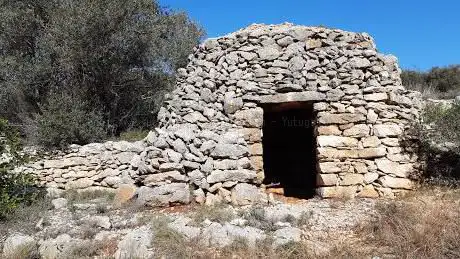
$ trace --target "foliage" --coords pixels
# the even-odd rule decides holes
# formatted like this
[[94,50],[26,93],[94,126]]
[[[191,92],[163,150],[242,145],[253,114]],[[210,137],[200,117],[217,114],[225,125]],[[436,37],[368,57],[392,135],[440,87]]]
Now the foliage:
[[422,118],[422,123],[418,126],[420,139],[422,144],[422,150],[424,154],[426,163],[425,180],[432,183],[447,185],[460,185],[460,179],[460,102],[451,104],[453,106],[447,106],[440,104],[430,104],[425,107]]
[[[105,132],[110,135],[118,135],[127,129],[138,128],[143,129],[150,128],[155,122],[155,114],[165,92],[173,86],[175,70],[186,64],[188,56],[203,35],[203,31],[183,13],[172,12],[160,6],[157,1],[147,0],[126,1],[122,0],[66,0],[62,1],[54,0],[2,0],[0,11],[0,98],[0,107],[4,116],[13,121],[23,123],[26,118],[41,118],[37,114],[47,117],[59,117],[66,111],[58,111],[58,115],[48,114],[54,110],[46,108],[55,104],[53,98],[60,95],[69,96],[77,103],[84,103],[83,111],[96,111],[103,119]],[[59,125],[69,130],[74,130],[64,125]],[[53,142],[60,145],[60,141]]]
[[34,128],[36,128],[35,135],[30,134],[34,141],[48,148],[55,147],[59,147],[64,148],[70,144],[84,144],[101,140],[106,136],[104,119],[100,112],[91,110],[85,103],[78,99],[73,98],[67,95],[53,95],[48,101],[47,105],[42,108],[42,113],[36,116]]
[[4,120],[0,120],[0,219],[3,219],[13,212],[21,203],[29,203],[35,200],[39,197],[40,193],[34,185],[35,181],[34,177],[28,174],[15,172],[13,170],[24,161],[24,157],[19,153],[20,147],[20,143],[18,133]]
[[403,71],[401,75],[403,83],[407,88],[419,91],[423,93],[426,97],[435,98],[452,98],[460,94],[460,65],[454,65],[446,67],[434,67],[429,72],[425,72],[410,70]]

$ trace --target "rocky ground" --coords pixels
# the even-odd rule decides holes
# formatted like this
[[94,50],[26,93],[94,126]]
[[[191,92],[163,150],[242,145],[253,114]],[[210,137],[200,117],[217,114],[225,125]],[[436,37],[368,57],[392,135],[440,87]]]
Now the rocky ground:
[[[121,196],[108,193],[66,193],[63,198],[51,199],[20,210],[14,218],[1,224],[0,232],[3,249],[3,258],[196,258],[245,258],[249,257],[270,258],[362,257],[371,258],[376,255],[385,258],[392,249],[380,249],[391,244],[383,243],[368,244],[366,240],[372,240],[378,231],[374,233],[372,238],[362,229],[371,226],[375,229],[375,224],[392,225],[387,222],[382,223],[376,219],[385,219],[385,213],[398,215],[398,211],[393,206],[404,209],[411,207],[414,203],[416,208],[426,210],[423,206],[445,198],[447,194],[442,192],[405,200],[360,199],[350,200],[327,200],[321,199],[299,200],[276,197],[271,204],[236,207],[228,205],[216,205],[212,206],[192,205],[153,209],[142,206],[134,201],[120,205],[118,200]],[[454,208],[446,212],[449,217],[459,218],[458,192],[456,192]],[[458,218],[453,224],[444,222],[444,227],[457,228]],[[382,235],[390,235],[395,240],[402,237],[387,231]],[[459,250],[454,247],[454,252],[460,252],[459,242],[454,242]],[[438,208],[430,208],[434,211],[443,211]],[[436,220],[443,217],[436,215]],[[416,231],[421,231],[419,225]]]
[[[133,203],[118,206],[113,201],[113,195],[101,193],[97,194],[75,194],[51,200],[49,204],[38,208],[32,220],[18,224],[11,223],[4,225],[3,257],[11,256],[25,245],[38,247],[38,253],[43,258],[76,258],[80,257],[149,258],[161,253],[161,248],[156,246],[156,242],[175,242],[171,240],[158,240],[172,237],[160,237],[165,231],[179,235],[183,241],[197,241],[200,246],[211,247],[219,249],[231,246],[236,242],[245,243],[250,247],[254,247],[261,242],[270,242],[272,247],[279,247],[288,243],[304,241],[310,243],[314,251],[319,253],[327,251],[333,244],[330,240],[339,240],[353,235],[353,229],[361,222],[366,221],[373,217],[375,201],[365,199],[344,201],[315,199],[307,200],[279,200],[268,206],[257,206],[233,207],[229,205],[202,206],[194,205],[157,209],[148,209]],[[92,248],[81,249],[88,246]]]

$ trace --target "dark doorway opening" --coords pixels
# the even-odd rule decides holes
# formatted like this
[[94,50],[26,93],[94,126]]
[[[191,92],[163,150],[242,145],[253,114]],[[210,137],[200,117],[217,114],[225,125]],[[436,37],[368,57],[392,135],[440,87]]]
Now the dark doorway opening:
[[315,195],[316,181],[316,140],[314,132],[314,116],[312,103],[298,102],[264,105],[263,147],[264,171],[265,175],[264,184],[269,188],[275,188],[282,191],[283,196],[301,198],[310,198]]

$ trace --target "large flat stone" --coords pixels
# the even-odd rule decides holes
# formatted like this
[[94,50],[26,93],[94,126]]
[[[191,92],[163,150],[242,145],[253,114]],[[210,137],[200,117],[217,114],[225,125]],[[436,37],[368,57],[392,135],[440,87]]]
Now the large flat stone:
[[366,117],[362,114],[356,113],[351,113],[333,114],[326,112],[320,112],[318,115],[318,122],[325,125],[330,124],[345,124],[358,122],[365,121]]
[[349,137],[333,136],[318,136],[317,139],[319,146],[324,147],[357,147],[358,145],[358,140],[354,138]]
[[249,182],[256,178],[256,173],[252,171],[244,169],[239,169],[241,170],[225,170],[227,171],[217,170],[213,171],[207,178],[207,182],[211,184],[213,183],[224,182],[232,181],[241,182]]
[[378,182],[384,187],[386,187],[394,189],[407,189],[409,190],[414,188],[414,184],[411,180],[404,178],[399,178],[388,176],[384,176],[380,178],[379,178]]
[[314,91],[306,91],[304,92],[295,92],[287,93],[272,95],[264,96],[260,97],[260,103],[278,103],[295,102],[316,101],[326,100],[326,95],[322,93]]
[[318,148],[318,154],[319,158],[338,158],[336,159],[345,158],[375,158],[382,157],[386,155],[386,149],[381,147],[379,148],[368,148],[362,149],[344,150],[340,150],[332,148],[326,147],[324,148]]

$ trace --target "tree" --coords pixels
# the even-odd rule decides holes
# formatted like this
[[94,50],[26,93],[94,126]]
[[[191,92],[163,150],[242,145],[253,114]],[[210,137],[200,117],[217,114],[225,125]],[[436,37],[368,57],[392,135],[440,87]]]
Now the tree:
[[[203,36],[203,31],[184,14],[170,11],[160,7],[158,2],[150,0],[65,0],[35,1],[29,0],[11,1],[3,0],[2,5],[3,10],[0,15],[8,19],[0,25],[4,33],[0,33],[1,63],[8,64],[0,67],[0,94],[6,97],[0,105],[6,108],[5,117],[17,121],[24,121],[23,117],[40,117],[32,114],[42,114],[53,96],[60,95],[70,96],[78,102],[85,103],[82,111],[94,111],[101,114],[106,133],[114,135],[131,128],[150,128],[155,122],[155,113],[158,109],[164,95],[174,84],[174,74],[176,69],[186,64],[188,56]],[[18,24],[23,24],[23,29],[16,33],[12,33]]]

